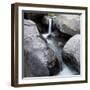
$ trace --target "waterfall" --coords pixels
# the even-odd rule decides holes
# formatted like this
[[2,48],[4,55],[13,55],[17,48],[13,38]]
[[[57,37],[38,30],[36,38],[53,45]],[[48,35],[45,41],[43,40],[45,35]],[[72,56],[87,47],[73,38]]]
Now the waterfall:
[[48,32],[47,34],[43,34],[44,39],[45,38],[48,38],[48,36],[51,36],[52,30],[52,24],[53,18],[56,18],[56,16],[52,16],[54,17],[49,17],[48,20],[49,23]]
[[49,26],[48,29],[48,33],[46,34],[41,35],[45,38],[48,38],[48,36],[51,36],[52,30],[52,22],[55,17],[56,19],[56,16],[51,16],[53,17],[48,17]]
[[48,33],[47,34],[43,34],[43,37],[46,38],[51,35],[52,31],[52,18],[49,18],[48,21],[49,22]]
[[51,35],[52,29],[52,18],[49,18],[49,26],[48,31],[48,35]]

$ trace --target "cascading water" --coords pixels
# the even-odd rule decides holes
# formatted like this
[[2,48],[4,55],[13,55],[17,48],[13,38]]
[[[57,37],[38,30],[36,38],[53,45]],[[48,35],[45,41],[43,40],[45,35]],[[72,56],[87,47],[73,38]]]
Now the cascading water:
[[43,34],[43,37],[46,38],[51,35],[52,31],[52,18],[50,16],[48,19],[49,24],[48,27],[48,33],[47,34]]
[[49,26],[48,31],[48,35],[51,35],[52,29],[52,18],[49,18]]
[[56,18],[56,16],[50,16],[52,17],[48,17],[49,26],[48,27],[48,33],[47,34],[43,34],[43,37],[46,38],[51,35],[52,31],[52,23],[54,18]]
[[[52,29],[52,22],[55,17],[56,19],[56,16],[52,16],[54,17],[49,17],[48,20],[49,24],[48,28],[48,32],[46,35],[46,33],[42,35],[43,37],[44,38],[45,38],[47,42],[49,47],[54,51],[58,58],[62,59],[61,53],[62,51],[62,47],[58,46],[58,42],[61,43],[63,43],[63,39],[62,41],[61,38],[59,42],[58,39],[59,41],[58,37],[54,37],[53,34]],[[57,76],[62,76],[67,75],[65,76],[71,75],[75,75],[76,72],[72,71],[63,63],[63,70],[56,75]],[[50,36],[53,36],[49,38],[48,37]],[[52,35],[51,35],[51,34],[52,34]]]
[[51,35],[52,31],[52,22],[55,17],[56,19],[56,16],[53,16],[49,18],[49,26],[48,31],[48,35]]

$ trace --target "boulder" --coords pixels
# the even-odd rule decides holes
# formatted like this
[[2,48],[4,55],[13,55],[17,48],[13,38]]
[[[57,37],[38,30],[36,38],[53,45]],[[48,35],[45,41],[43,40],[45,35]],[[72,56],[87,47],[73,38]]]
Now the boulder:
[[38,49],[34,49],[29,52],[24,51],[26,52],[24,52],[26,59],[25,57],[25,62],[24,60],[26,70],[25,71],[25,77],[36,76],[49,76],[49,71],[46,65],[46,61],[43,60],[46,60],[43,55],[42,51]]
[[56,28],[57,28],[62,32],[69,35],[73,36],[73,35],[81,33],[80,32],[80,16],[78,15],[62,14],[60,14],[56,16],[57,17],[53,19],[53,23],[55,24]]
[[52,49],[50,49],[44,39],[43,39],[38,31],[37,27],[35,23],[36,22],[34,22],[30,20],[24,20],[24,77],[39,76],[50,76],[56,74],[60,71],[60,67],[61,67],[57,58],[54,53]]
[[78,72],[79,74],[80,72],[80,35],[78,34],[74,36],[67,41],[63,49],[62,54],[63,61],[72,69]]

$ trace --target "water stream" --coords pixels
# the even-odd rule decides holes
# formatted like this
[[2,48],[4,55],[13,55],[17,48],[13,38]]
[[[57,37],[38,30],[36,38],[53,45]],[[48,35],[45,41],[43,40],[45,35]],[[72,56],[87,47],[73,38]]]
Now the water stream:
[[[67,40],[63,40],[66,38],[63,38],[52,36],[53,32],[52,31],[52,18],[49,18],[49,24],[48,33],[46,34],[41,35],[46,39],[46,40],[49,46],[55,53],[58,57],[60,59],[63,61],[62,58],[61,53],[64,45],[66,41]],[[73,71],[71,71],[63,62],[63,70],[57,74],[59,75],[57,76],[65,76],[70,75],[74,75],[77,73]],[[49,39],[48,36],[49,36],[51,35],[51,36]]]
[[52,27],[51,29],[52,25],[52,18],[49,18],[49,26],[48,31],[48,35],[51,35],[51,33]]
[[52,31],[52,18],[47,19],[49,20],[48,23],[49,21],[48,32],[47,34],[43,34],[43,36],[45,39],[49,36],[51,35]]

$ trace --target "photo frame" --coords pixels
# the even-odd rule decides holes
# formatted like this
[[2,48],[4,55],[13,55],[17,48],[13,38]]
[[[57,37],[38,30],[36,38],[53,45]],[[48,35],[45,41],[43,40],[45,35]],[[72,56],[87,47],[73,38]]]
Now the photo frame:
[[87,57],[87,48],[88,38],[87,33],[88,35],[87,26],[87,21],[88,19],[87,14],[88,12],[87,7],[75,6],[52,5],[37,4],[25,3],[24,3],[15,3],[11,5],[11,85],[15,87],[30,86],[51,85],[79,83],[87,83],[88,79],[87,74],[87,62],[88,64]]

